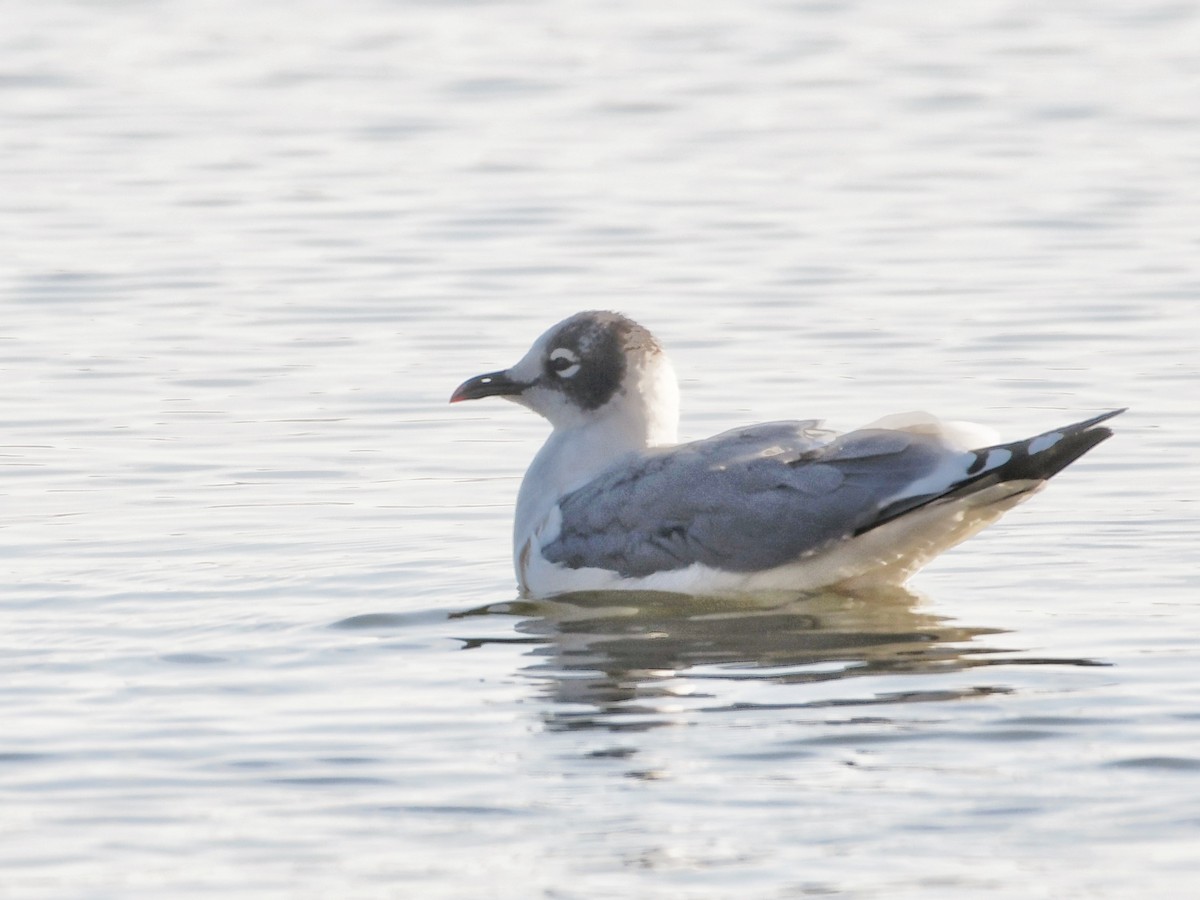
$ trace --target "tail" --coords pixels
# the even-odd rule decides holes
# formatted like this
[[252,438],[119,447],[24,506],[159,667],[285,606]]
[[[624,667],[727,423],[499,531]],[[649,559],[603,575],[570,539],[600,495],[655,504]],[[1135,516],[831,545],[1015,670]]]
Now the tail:
[[[1040,489],[1047,480],[1112,435],[1112,429],[1099,424],[1127,410],[1123,408],[1110,411],[1093,418],[1023,440],[968,451],[974,458],[967,466],[964,477],[947,482],[944,490],[900,499],[881,510],[878,517],[857,532],[868,531],[923,507],[958,500],[999,485],[1011,483],[1011,491],[1000,491],[1000,499],[1018,498]],[[998,494],[993,491],[986,495],[990,499]]]
[[1022,480],[1045,481],[1111,436],[1113,432],[1109,427],[1096,427],[1127,410],[1121,409],[1109,411],[1093,418],[1023,440],[974,450],[975,461],[967,468],[968,478],[955,486],[953,493],[958,493],[969,486],[984,487],[979,482],[984,481],[988,484]]

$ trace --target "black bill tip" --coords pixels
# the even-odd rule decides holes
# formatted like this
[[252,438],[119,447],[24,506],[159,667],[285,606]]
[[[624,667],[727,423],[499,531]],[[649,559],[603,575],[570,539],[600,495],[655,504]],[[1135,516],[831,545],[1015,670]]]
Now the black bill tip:
[[476,399],[491,396],[513,396],[522,392],[528,386],[512,379],[506,371],[498,371],[477,376],[469,379],[455,389],[450,398],[450,403]]

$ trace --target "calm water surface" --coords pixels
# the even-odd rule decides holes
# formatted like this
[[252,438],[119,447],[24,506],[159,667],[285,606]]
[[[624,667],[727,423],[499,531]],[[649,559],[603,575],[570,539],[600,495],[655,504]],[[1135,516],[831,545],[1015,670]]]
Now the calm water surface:
[[[855,898],[1190,896],[1200,869],[1200,601],[1196,403],[1200,281],[1200,15],[1191,3],[839,3],[74,3],[53,1],[8,8],[0,49],[0,897]],[[547,430],[530,414],[500,402],[447,407],[448,393],[465,377],[515,361],[536,334],[569,312],[618,307],[658,332],[683,376],[685,436],[772,418],[821,417],[842,428],[911,407],[988,422],[1012,439],[1113,406],[1131,406],[1113,439],[992,530],[932,565],[905,591],[701,603],[663,595],[517,599],[509,559],[509,522],[520,475]]]

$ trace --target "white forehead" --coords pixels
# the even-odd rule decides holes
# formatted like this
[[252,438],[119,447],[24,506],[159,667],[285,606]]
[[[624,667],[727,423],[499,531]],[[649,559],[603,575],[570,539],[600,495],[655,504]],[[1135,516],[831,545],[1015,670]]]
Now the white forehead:
[[545,356],[551,339],[557,329],[557,326],[542,334],[533,344],[523,357],[514,365],[509,370],[512,377],[519,381],[526,382],[531,382],[537,379],[542,370],[542,360]]

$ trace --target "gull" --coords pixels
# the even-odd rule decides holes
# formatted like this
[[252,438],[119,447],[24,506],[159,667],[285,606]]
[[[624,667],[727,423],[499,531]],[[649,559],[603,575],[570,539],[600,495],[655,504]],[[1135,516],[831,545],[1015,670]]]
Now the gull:
[[675,372],[659,341],[646,329],[618,312],[590,311],[575,314],[546,331],[513,367],[469,378],[452,393],[450,403],[493,396],[509,399],[547,418],[553,430],[525,473],[518,495],[514,524],[514,566],[522,595],[544,597],[579,591],[654,590],[707,596],[901,583],[941,552],[972,535],[1042,488],[1049,478],[1113,434],[1102,423],[1125,410],[1115,410],[1023,440],[1000,444],[973,425],[942,421],[924,412],[895,415],[842,435],[822,427],[820,420],[770,422],[734,429],[703,440],[678,443],[679,396]]

